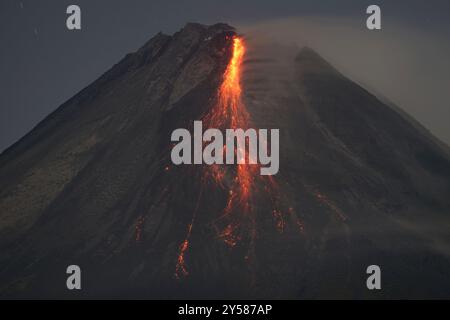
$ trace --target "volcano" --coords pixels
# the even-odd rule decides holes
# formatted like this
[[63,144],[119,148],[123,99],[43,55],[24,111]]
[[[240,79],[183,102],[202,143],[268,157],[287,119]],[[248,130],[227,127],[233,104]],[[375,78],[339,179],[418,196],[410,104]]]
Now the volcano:
[[[339,72],[313,50],[268,43],[240,35],[227,24],[205,25],[190,23],[172,36],[159,33],[133,54],[129,54],[98,79],[61,106],[0,156],[0,296],[4,298],[191,298],[342,298],[450,298],[450,159],[448,149],[416,122],[382,97],[374,95]],[[212,128],[279,128],[279,172],[273,176],[261,176],[255,164],[218,165],[174,165],[171,161],[171,133],[178,128],[190,128],[197,119]],[[79,265],[82,271],[82,290],[69,291],[66,287],[68,265]],[[368,290],[366,268],[374,264],[380,266],[382,273],[382,290]]]

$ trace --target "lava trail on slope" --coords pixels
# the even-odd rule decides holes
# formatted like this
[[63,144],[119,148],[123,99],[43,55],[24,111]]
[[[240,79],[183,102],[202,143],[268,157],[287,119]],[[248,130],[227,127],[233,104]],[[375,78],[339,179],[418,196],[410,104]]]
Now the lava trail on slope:
[[[257,237],[256,218],[256,207],[257,199],[263,196],[269,198],[272,206],[268,211],[272,215],[275,226],[279,232],[283,232],[286,223],[284,218],[289,214],[301,232],[303,228],[303,224],[295,214],[294,210],[291,206],[282,209],[281,198],[279,187],[273,176],[260,175],[260,164],[257,163],[257,159],[249,159],[250,155],[243,150],[237,150],[238,146],[242,148],[239,144],[235,146],[234,154],[246,154],[244,163],[238,163],[234,165],[221,165],[215,164],[203,167],[201,178],[202,186],[208,181],[213,181],[214,185],[226,191],[227,195],[226,206],[214,223],[218,238],[232,248],[242,241],[248,245],[247,253],[244,258],[250,262],[254,257],[254,245]],[[241,129],[246,130],[252,128],[256,129],[253,124],[242,98],[243,92],[241,81],[242,67],[246,50],[243,38],[238,36],[228,37],[232,42],[232,53],[231,58],[224,73],[222,82],[218,90],[216,99],[212,107],[202,118],[204,129],[214,128],[224,131],[228,129]],[[198,203],[192,217],[192,222],[188,225],[186,238],[180,244],[176,267],[175,278],[179,278],[188,275],[185,259],[185,255],[188,249],[196,214],[198,209]],[[226,141],[222,149],[222,156],[225,157],[226,147]],[[200,192],[198,202],[200,201],[202,192]]]

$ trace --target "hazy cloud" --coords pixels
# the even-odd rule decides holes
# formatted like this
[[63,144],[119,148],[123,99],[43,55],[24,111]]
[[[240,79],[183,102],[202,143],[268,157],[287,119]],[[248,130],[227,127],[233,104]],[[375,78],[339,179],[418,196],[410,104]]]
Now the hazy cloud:
[[400,107],[415,118],[439,138],[450,145],[450,127],[447,122],[450,117],[450,109],[448,103],[450,99],[450,61],[450,44],[445,37],[406,27],[400,24],[384,23],[381,31],[370,31],[365,26],[365,17],[355,18],[319,17],[312,16],[308,17],[293,17],[239,25],[239,30],[249,34],[263,33],[267,37],[271,37],[280,42],[302,46],[306,45],[312,47],[344,74],[376,94],[380,94]]

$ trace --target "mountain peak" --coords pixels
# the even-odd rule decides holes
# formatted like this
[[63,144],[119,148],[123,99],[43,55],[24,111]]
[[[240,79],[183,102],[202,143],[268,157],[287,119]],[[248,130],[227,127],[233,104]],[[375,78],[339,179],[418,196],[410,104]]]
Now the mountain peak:
[[191,30],[196,30],[194,29],[201,30],[199,29],[203,30],[210,29],[208,30],[227,31],[233,31],[236,29],[235,28],[225,23],[217,23],[210,25],[203,24],[195,22],[189,22],[185,24],[185,25],[182,29],[182,30],[186,29]]

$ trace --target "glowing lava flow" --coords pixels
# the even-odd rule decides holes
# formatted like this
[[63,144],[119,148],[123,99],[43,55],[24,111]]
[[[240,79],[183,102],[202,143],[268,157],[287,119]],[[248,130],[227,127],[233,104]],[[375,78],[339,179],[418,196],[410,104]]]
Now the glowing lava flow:
[[[243,216],[252,211],[251,201],[252,193],[256,180],[260,178],[258,165],[250,164],[247,160],[245,164],[237,164],[234,170],[223,166],[220,167],[216,165],[211,167],[211,175],[217,184],[223,186],[228,184],[228,197],[226,206],[223,213],[223,218],[232,218],[219,233],[219,237],[227,244],[233,248],[241,238],[237,231],[242,223],[246,221],[248,217]],[[224,74],[223,82],[219,88],[217,102],[206,116],[203,121],[208,127],[217,128],[224,130],[227,128],[234,129],[248,129],[250,125],[249,115],[242,100],[242,91],[241,84],[242,64],[245,52],[245,48],[243,40],[238,37],[233,37],[233,49],[231,59]],[[232,215],[239,213],[240,216],[233,219]],[[245,150],[238,150],[242,152],[245,154]],[[226,146],[223,147],[225,153]]]
[[[249,116],[243,105],[241,98],[242,91],[240,82],[241,68],[245,52],[245,48],[242,39],[238,37],[233,37],[232,56],[228,64],[224,74],[222,83],[218,91],[217,97],[217,101],[203,120],[203,124],[209,127],[221,129],[232,128],[244,128],[248,126],[248,122]],[[248,207],[252,176],[247,170],[243,169],[242,165],[238,165],[236,176],[233,179],[233,184],[229,191],[229,196],[225,210],[226,213],[230,213],[232,208],[236,206],[236,203],[241,203]],[[188,232],[184,241],[180,244],[176,267],[175,276],[177,279],[188,275],[185,263],[185,254],[189,244],[189,239],[192,232],[192,222],[188,227]],[[227,176],[227,169],[222,166],[214,165],[205,170],[204,177],[212,178],[215,183],[221,187],[225,187],[225,180]],[[238,240],[234,234],[235,225],[229,224],[221,231],[219,236],[230,246],[234,246]]]
[[[264,199],[270,199],[272,208],[271,213],[276,227],[279,232],[283,232],[285,226],[284,215],[279,208],[279,196],[278,187],[273,176],[260,176],[260,164],[250,164],[250,160],[242,164],[238,164],[233,168],[225,166],[210,166],[205,173],[210,175],[218,185],[228,190],[227,202],[222,215],[219,219],[218,237],[231,247],[233,247],[246,236],[249,244],[253,244],[256,236],[255,204]],[[227,128],[245,130],[252,127],[249,114],[242,99],[241,77],[242,71],[242,65],[245,53],[244,41],[239,37],[233,37],[233,50],[231,59],[224,74],[223,82],[219,88],[217,102],[204,119],[203,123],[212,128],[219,128],[223,130]],[[293,216],[293,211],[291,207],[289,213]],[[238,150],[244,154],[245,150]]]
[[185,263],[185,258],[184,258],[186,250],[188,249],[189,244],[189,240],[192,230],[192,222],[188,227],[188,234],[185,239],[181,244],[179,249],[179,253],[176,266],[175,276],[178,280],[179,279],[183,276],[187,276],[188,272]]
[[218,101],[205,118],[203,122],[211,127],[222,128],[244,128],[243,125],[248,127],[248,122],[249,116],[242,102],[241,96],[242,92],[240,79],[242,70],[241,68],[245,52],[245,48],[242,39],[238,37],[233,37],[233,45],[232,56],[224,74],[223,81],[219,89],[218,96]]
[[[256,223],[254,206],[256,195],[259,194],[259,199],[265,198],[270,199],[273,208],[269,211],[272,215],[278,230],[282,233],[285,226],[284,215],[278,208],[279,197],[276,184],[272,176],[260,176],[260,164],[249,164],[250,160],[234,166],[214,165],[203,168],[202,182],[211,179],[218,186],[227,192],[227,203],[218,221],[218,238],[225,242],[228,246],[233,247],[245,237],[249,244],[253,245],[256,235]],[[251,127],[250,117],[242,100],[241,75],[245,49],[243,39],[235,35],[232,39],[232,55],[224,74],[222,83],[218,90],[216,103],[202,119],[204,127],[222,129],[241,129],[245,130]],[[192,230],[193,219],[188,228],[188,232],[184,241],[180,244],[176,268],[175,277],[179,278],[188,274],[185,264],[185,254],[189,245],[189,240]],[[293,210],[291,207],[288,213],[293,214]],[[223,149],[224,156],[226,150],[226,144]],[[240,151],[245,153],[245,149]],[[245,257],[248,259],[250,254]]]

